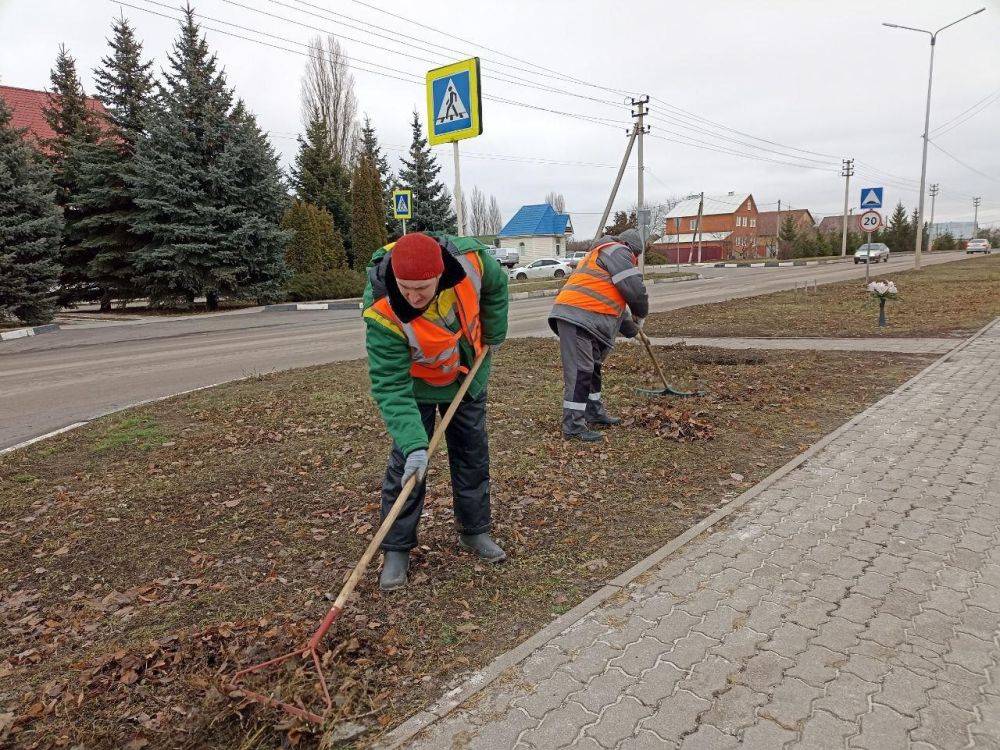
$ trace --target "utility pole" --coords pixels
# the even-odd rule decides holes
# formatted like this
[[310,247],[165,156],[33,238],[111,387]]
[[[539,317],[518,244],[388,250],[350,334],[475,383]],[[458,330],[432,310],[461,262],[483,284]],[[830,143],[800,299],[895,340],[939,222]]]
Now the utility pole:
[[777,206],[777,227],[776,234],[775,257],[777,259],[779,258],[780,250],[781,228],[781,201],[779,198]]
[[973,199],[974,211],[974,217],[973,238],[976,238],[978,231],[978,209],[981,203],[981,197],[976,197]]
[[929,239],[930,245],[929,250],[933,250],[933,245],[935,237],[934,226],[934,220],[936,196],[939,194],[939,184],[935,183],[930,186],[931,204],[929,234]]
[[847,250],[848,226],[848,214],[849,186],[850,178],[854,173],[854,158],[842,159],[842,175],[845,179],[844,205],[843,214],[842,239],[841,256],[846,256]]
[[597,231],[598,236],[602,235],[608,220],[613,203],[617,194],[618,189],[633,147],[638,135],[638,122],[628,133],[629,139],[626,150],[614,183],[612,190],[598,226]]
[[702,263],[702,223],[704,200],[704,192],[702,191],[700,195],[699,205],[696,224],[696,228],[698,236],[697,243],[697,262]]
[[640,274],[644,274],[645,256],[645,249],[648,229],[644,201],[644,173],[643,136],[648,130],[648,126],[644,126],[644,118],[650,97],[646,95],[638,99],[633,98],[631,102],[633,107],[632,115],[636,120],[635,130],[637,134],[637,159],[638,163],[637,208],[636,215],[643,251],[639,257],[639,266]]

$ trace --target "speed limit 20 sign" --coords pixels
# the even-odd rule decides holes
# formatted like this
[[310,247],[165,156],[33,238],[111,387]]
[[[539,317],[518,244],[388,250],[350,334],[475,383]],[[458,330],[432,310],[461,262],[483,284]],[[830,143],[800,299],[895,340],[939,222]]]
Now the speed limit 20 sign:
[[882,226],[882,216],[876,211],[870,210],[861,214],[858,219],[859,227],[862,232],[872,233],[878,231]]

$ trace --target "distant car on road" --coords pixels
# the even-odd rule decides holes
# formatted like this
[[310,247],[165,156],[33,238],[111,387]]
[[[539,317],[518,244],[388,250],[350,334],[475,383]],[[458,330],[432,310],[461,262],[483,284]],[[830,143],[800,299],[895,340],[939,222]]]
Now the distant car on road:
[[570,274],[573,269],[567,262],[554,258],[542,258],[523,266],[517,267],[509,271],[510,278],[517,280],[526,280],[530,278],[562,278]]
[[888,246],[883,243],[865,243],[858,247],[854,254],[854,264],[862,262],[869,263],[888,262],[890,253]]
[[967,242],[966,249],[966,253],[969,254],[979,253],[990,254],[992,249],[989,240],[985,239],[972,239]]
[[587,255],[588,251],[576,251],[569,255],[566,259],[566,263],[575,269],[580,261]]
[[492,256],[503,266],[507,267],[508,269],[516,267],[519,263],[520,259],[518,250],[513,248],[503,247],[496,247],[489,250]]

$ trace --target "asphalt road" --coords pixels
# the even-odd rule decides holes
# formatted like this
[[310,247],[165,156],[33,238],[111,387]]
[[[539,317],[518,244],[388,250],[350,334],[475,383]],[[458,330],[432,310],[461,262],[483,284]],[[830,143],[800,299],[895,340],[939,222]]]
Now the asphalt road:
[[[363,357],[363,326],[357,311],[330,311],[270,313],[251,311],[162,321],[65,329],[56,333],[0,343],[0,450],[46,433],[148,400],[252,375]],[[865,268],[848,262],[820,266],[767,269],[699,269],[707,279],[650,286],[652,310],[661,311],[788,289],[814,279],[821,284],[864,276]],[[513,301],[510,314],[510,335],[519,337],[551,335],[545,319],[553,301],[549,297]],[[925,265],[962,259],[963,253],[926,256]],[[887,267],[901,269],[912,265],[912,256],[896,256]],[[874,266],[875,276],[882,274],[884,266]]]

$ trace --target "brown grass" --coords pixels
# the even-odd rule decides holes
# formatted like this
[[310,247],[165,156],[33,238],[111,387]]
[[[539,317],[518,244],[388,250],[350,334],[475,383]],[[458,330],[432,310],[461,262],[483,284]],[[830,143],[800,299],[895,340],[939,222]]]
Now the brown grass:
[[[231,695],[223,679],[237,668],[296,647],[313,630],[377,525],[378,492],[388,446],[382,423],[368,396],[364,363],[350,362],[261,377],[131,410],[0,459],[0,714],[0,744],[24,747],[235,748],[317,744],[311,729]],[[873,354],[786,352],[727,359],[716,352],[683,347],[658,350],[677,384],[704,387],[708,395],[684,401],[646,401],[632,387],[654,385],[653,374],[637,346],[621,346],[608,362],[605,390],[610,407],[633,422],[596,446],[563,443],[559,434],[560,372],[555,342],[518,339],[502,348],[491,383],[490,417],[495,534],[511,555],[503,567],[486,567],[456,549],[444,457],[431,469],[429,499],[407,591],[382,597],[372,569],[324,645],[338,705],[330,727],[359,723],[367,729],[364,744],[442,694],[448,682],[511,648],[611,578],[741,492],[925,365],[928,358]],[[307,674],[290,667],[255,685],[317,706],[315,686]]]
[[920,271],[886,271],[878,263],[871,268],[871,280],[894,280],[900,291],[899,299],[887,302],[888,327],[880,330],[877,325],[878,304],[866,290],[863,280],[852,280],[819,286],[816,292],[788,291],[712,304],[696,306],[651,315],[644,330],[654,336],[731,337],[787,337],[804,336],[859,337],[877,336],[914,337],[965,336],[981,327],[1000,314],[1000,254],[931,266]]

